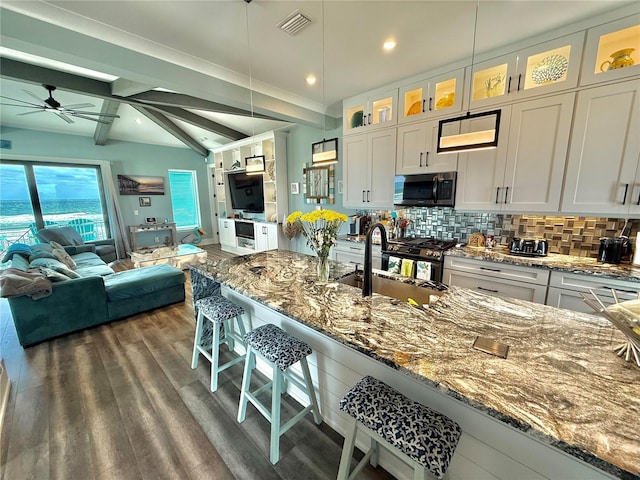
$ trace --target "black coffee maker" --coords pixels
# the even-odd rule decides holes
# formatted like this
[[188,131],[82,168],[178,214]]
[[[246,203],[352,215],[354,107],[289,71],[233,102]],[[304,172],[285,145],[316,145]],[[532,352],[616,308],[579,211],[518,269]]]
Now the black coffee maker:
[[603,263],[615,264],[619,264],[624,256],[628,254],[630,250],[630,243],[628,237],[620,236],[622,237],[608,238],[601,238],[600,241],[598,260]]

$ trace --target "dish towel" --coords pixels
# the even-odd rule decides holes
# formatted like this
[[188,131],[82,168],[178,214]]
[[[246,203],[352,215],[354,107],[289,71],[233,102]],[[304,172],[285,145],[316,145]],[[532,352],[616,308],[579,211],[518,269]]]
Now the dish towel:
[[408,259],[402,259],[402,261],[400,273],[402,276],[413,277],[414,275],[414,260]]
[[417,269],[416,278],[418,279],[431,280],[431,263],[423,261],[417,261],[416,264]]
[[391,256],[390,255],[387,271],[391,273],[400,273],[401,263],[401,259],[397,257]]

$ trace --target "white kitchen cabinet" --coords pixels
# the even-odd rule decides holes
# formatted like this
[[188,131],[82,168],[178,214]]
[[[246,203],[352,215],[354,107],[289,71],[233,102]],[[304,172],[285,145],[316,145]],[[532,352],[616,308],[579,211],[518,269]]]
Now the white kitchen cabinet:
[[551,271],[549,286],[546,304],[551,306],[580,312],[596,314],[594,310],[584,302],[582,294],[591,297],[589,290],[593,289],[606,306],[615,302],[610,289],[614,288],[620,301],[636,299],[640,290],[640,283],[616,279],[558,271]]
[[[364,267],[364,254],[365,244],[346,241],[338,241],[336,246],[332,250],[334,260],[343,263],[350,263],[354,265],[354,268],[363,269]],[[372,267],[376,269],[381,269],[381,249],[380,245],[372,245]]]
[[[619,80],[640,74],[640,14],[634,14],[621,19],[592,28],[587,31],[587,36],[580,80],[581,85],[589,85],[602,82]],[[633,63],[629,64],[629,58]]]
[[227,251],[233,251],[237,246],[236,242],[235,223],[233,219],[218,219],[219,235],[219,239],[222,250]]
[[274,223],[267,223],[255,222],[254,226],[255,251],[264,251],[278,248],[278,224]]
[[640,102],[638,98],[640,90],[640,80],[635,80],[582,90],[578,93],[571,141],[567,163],[561,212],[566,213],[623,215],[628,214],[640,214],[640,181],[637,170],[640,153]]
[[[426,173],[456,171],[458,154],[437,154],[438,120],[401,125],[397,129],[396,175],[400,175]],[[444,133],[448,135],[459,133],[459,124],[447,124],[444,129]]]
[[398,103],[398,124],[424,120],[438,116],[461,112],[464,82],[464,69],[459,69],[454,71],[409,84],[399,88]]
[[[456,209],[531,212],[558,212],[560,204],[562,183],[571,128],[572,112],[575,94],[567,93],[503,106],[498,149],[464,153],[459,154]],[[487,121],[481,118],[473,121],[479,123]]]
[[[469,74],[469,87],[471,91],[470,108],[476,109],[538,95],[566,90],[577,86],[585,32],[581,31],[486,61],[473,66],[473,74]],[[469,109],[467,97],[465,98],[465,107]]]
[[348,136],[343,139],[344,161],[344,198],[343,203],[344,207],[369,208],[391,208],[393,204],[393,183],[395,168],[396,144],[396,128],[391,128],[364,134]]
[[385,90],[385,91],[369,93],[343,100],[343,135],[347,135],[390,126],[397,124],[397,103],[398,89]]
[[511,265],[502,263],[471,259],[459,257],[445,256],[443,275],[443,283],[452,286],[458,286],[475,290],[491,295],[496,296],[515,298],[540,303],[545,303],[549,274],[549,270],[531,267]]

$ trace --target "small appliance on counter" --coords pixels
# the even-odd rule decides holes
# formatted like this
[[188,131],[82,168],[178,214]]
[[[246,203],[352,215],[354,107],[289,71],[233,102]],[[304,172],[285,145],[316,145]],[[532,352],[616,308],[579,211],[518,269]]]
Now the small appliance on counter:
[[548,253],[548,244],[547,240],[541,239],[527,239],[513,238],[511,241],[509,250],[510,254],[514,255],[536,257],[546,256]]
[[598,261],[602,262],[602,263],[617,264],[621,263],[623,257],[629,253],[630,247],[629,237],[621,236],[616,238],[605,237],[600,239],[600,244],[598,257]]
[[359,216],[358,215],[350,217],[349,231],[349,235],[366,235],[369,226],[371,222],[370,217],[366,216]]

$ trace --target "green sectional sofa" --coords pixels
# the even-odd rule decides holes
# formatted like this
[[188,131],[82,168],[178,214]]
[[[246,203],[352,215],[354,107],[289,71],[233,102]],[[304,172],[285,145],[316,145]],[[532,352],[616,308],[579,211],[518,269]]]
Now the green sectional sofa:
[[[96,253],[84,252],[70,255],[75,267],[71,269],[62,262],[39,251],[48,247],[34,247],[35,253],[26,258],[26,253],[22,252],[12,255],[10,271],[14,269],[44,274],[51,280],[51,294],[35,300],[29,295],[10,296],[8,300],[20,343],[26,347],[61,335],[88,328],[166,305],[185,301],[185,275],[181,270],[166,264],[151,266],[117,273],[102,261]],[[2,296],[11,289],[2,282]],[[73,253],[74,249],[64,249]]]

